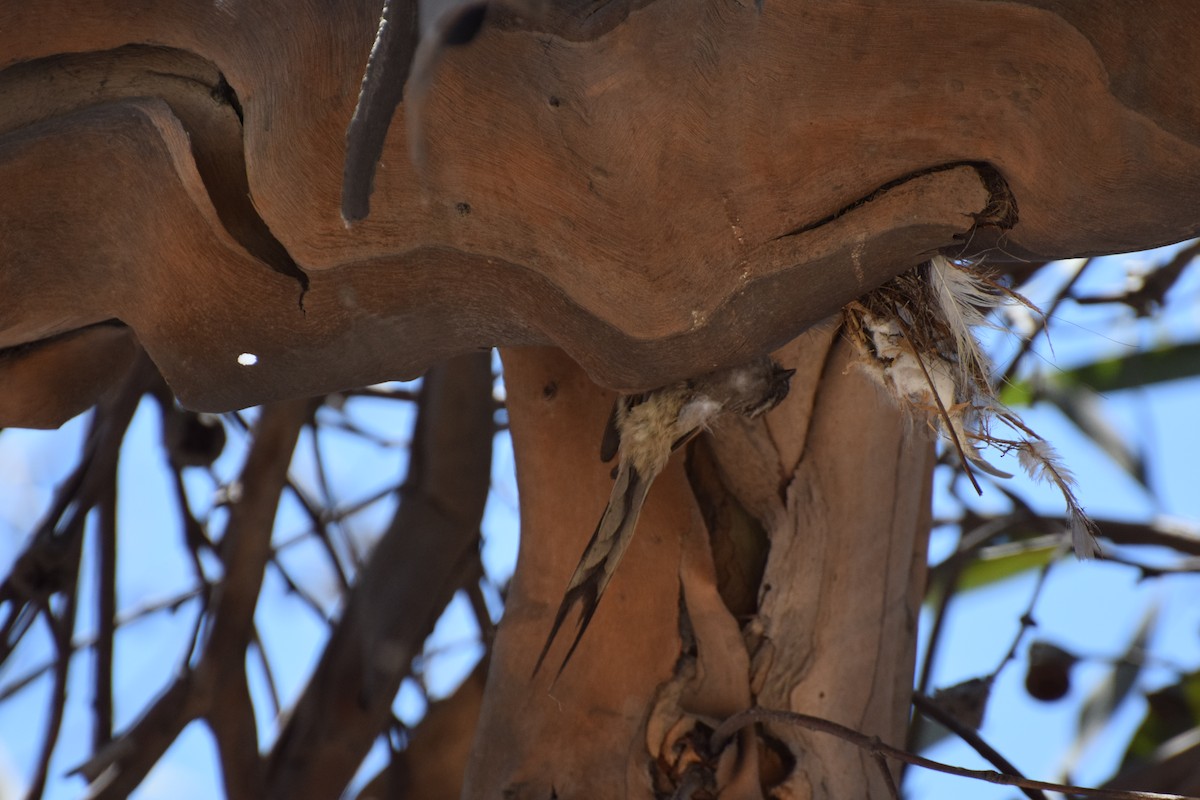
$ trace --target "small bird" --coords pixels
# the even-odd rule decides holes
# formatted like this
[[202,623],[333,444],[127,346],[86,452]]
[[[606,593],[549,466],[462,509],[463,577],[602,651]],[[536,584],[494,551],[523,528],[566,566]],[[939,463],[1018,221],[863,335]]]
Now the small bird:
[[619,454],[618,467],[609,502],[570,580],[550,632],[532,673],[535,677],[570,609],[578,602],[581,610],[575,637],[556,674],[556,681],[580,642],[602,596],[634,534],[638,517],[652,482],[665,467],[672,452],[687,442],[722,412],[733,412],[752,419],[774,408],[786,397],[794,370],[784,368],[767,356],[746,364],[719,370],[645,393],[619,397],[601,447],[602,460],[607,461]]

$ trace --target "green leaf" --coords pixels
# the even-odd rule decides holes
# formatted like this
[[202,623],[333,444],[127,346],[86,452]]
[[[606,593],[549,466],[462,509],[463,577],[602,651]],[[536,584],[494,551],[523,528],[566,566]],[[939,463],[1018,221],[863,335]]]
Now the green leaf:
[[1136,353],[1128,356],[1100,361],[1068,371],[1067,377],[1101,392],[1117,391],[1200,375],[1200,342],[1192,342]]
[[1045,566],[1059,549],[1062,538],[1058,536],[1046,537],[1042,536],[1034,539],[989,547],[980,551],[980,556],[963,569],[957,587],[958,591],[962,592],[990,585],[1014,576]]
[[1146,715],[1131,741],[1122,761],[1121,771],[1139,764],[1148,762],[1155,758],[1158,748],[1175,736],[1200,725],[1200,671],[1182,676],[1178,683],[1165,687],[1147,695],[1149,707]]
[[1200,342],[1189,342],[1170,345],[1121,357],[1107,358],[1077,367],[1054,372],[1050,375],[1029,380],[1014,380],[1001,387],[998,398],[1007,405],[1028,405],[1042,396],[1041,389],[1049,384],[1060,388],[1085,386],[1101,394],[1110,392],[1143,387],[1158,383],[1200,376]]

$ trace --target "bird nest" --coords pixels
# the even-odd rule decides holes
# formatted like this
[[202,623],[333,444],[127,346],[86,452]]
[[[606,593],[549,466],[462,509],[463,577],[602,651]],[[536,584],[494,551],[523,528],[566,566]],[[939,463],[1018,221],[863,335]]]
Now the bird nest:
[[[1034,479],[1054,485],[1063,496],[1069,513],[1072,545],[1079,557],[1097,556],[1096,529],[1075,498],[1075,480],[1049,442],[1030,429],[1017,414],[999,402],[992,387],[990,364],[973,331],[987,323],[990,312],[1006,302],[1019,302],[1038,312],[1035,306],[972,265],[937,256],[844,307],[844,334],[859,349],[861,366],[888,390],[899,406],[917,418],[923,418],[953,448],[975,490],[982,493],[975,470],[1000,478],[1012,477],[984,460],[981,447],[1015,453],[1022,468]],[[993,434],[995,427],[1003,427],[1009,435]]]

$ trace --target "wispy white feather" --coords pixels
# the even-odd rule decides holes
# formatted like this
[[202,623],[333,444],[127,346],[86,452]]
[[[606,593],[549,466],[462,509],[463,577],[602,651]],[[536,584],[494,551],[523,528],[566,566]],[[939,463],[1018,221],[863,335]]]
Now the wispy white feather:
[[[989,324],[986,316],[1009,296],[1032,312],[1038,309],[1015,293],[1000,290],[966,265],[936,255],[927,265],[927,289],[908,289],[903,277],[847,309],[871,373],[887,387],[904,408],[935,414],[939,431],[956,446],[974,486],[980,488],[969,470],[974,466],[997,477],[1012,477],[988,464],[977,451],[977,442],[1016,452],[1021,466],[1033,479],[1053,484],[1065,498],[1073,547],[1080,559],[1098,556],[1097,529],[1075,497],[1075,480],[1051,445],[1036,434],[995,398],[988,383],[990,365],[975,336],[974,328]],[[988,430],[988,421],[999,419],[1019,433],[1016,440],[996,438]]]
[[960,379],[968,383],[973,382],[974,375],[987,375],[989,371],[988,361],[982,352],[973,331],[975,327],[987,324],[986,313],[1000,303],[1001,298],[974,273],[938,254],[929,261],[929,276],[942,319],[949,329],[953,340],[953,350],[963,374]]
[[1054,485],[1062,494],[1069,513],[1069,527],[1073,548],[1077,556],[1082,559],[1095,558],[1099,553],[1096,537],[1098,531],[1095,525],[1083,510],[1074,493],[1076,483],[1073,475],[1063,463],[1055,449],[1045,440],[1038,438],[1025,438],[1015,444],[1020,465],[1032,479]]

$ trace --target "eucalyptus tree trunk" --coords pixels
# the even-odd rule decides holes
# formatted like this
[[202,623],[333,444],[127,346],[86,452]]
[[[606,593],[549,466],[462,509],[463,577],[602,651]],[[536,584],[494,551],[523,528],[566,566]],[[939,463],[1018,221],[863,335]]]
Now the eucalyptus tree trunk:
[[522,544],[505,616],[497,637],[463,797],[651,798],[692,780],[717,788],[720,797],[757,798],[773,787],[777,796],[827,798],[884,796],[882,776],[868,755],[839,740],[774,725],[744,732],[721,753],[710,753],[708,736],[716,722],[754,705],[821,716],[900,745],[907,725],[919,605],[923,590],[933,452],[926,434],[903,416],[854,362],[852,348],[827,325],[775,353],[784,366],[798,368],[789,398],[762,421],[723,418],[712,431],[675,456],[650,493],[634,541],[576,654],[555,683],[552,671],[530,674],[568,577],[609,496],[611,466],[599,461],[599,438],[614,399],[557,349],[509,349],[503,356],[521,501]]
[[[927,529],[932,445],[853,364],[849,346],[821,319],[935,254],[1026,262],[1146,248],[1197,236],[1200,197],[1199,6],[1191,0],[1138,4],[1113,0],[765,0],[638,0],[496,3],[463,38],[423,39],[463,3],[389,2],[398,59],[368,162],[370,213],[350,226],[340,211],[355,149],[346,145],[383,0],[170,1],[129,6],[127,0],[48,0],[0,5],[0,426],[55,427],[105,397],[143,350],[189,409],[220,411],[417,375],[451,356],[503,347],[522,500],[523,548],[483,695],[475,682],[437,718],[481,719],[466,779],[467,796],[649,797],[689,781],[709,782],[727,797],[838,797],[879,796],[882,779],[859,751],[813,734],[761,725],[720,753],[708,753],[711,726],[750,706],[802,710],[899,744],[905,726]],[[610,468],[596,457],[613,390],[639,391],[756,357],[793,339],[778,355],[798,371],[789,399],[762,421],[725,420],[675,458],[653,489],[636,538],[573,662],[555,685],[529,674],[571,570],[610,493]],[[373,713],[353,738],[325,725],[309,741],[361,742],[378,733]],[[231,758],[244,732],[226,730]],[[300,747],[288,759],[315,764]]]

